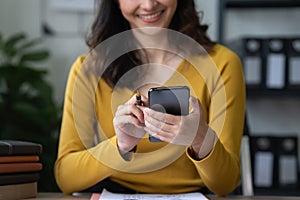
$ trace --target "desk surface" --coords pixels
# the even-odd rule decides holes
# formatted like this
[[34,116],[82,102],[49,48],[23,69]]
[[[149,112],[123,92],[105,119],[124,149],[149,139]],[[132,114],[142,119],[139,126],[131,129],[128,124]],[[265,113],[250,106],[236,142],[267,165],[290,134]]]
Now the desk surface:
[[[213,195],[208,195],[208,198],[212,200],[300,200],[300,197],[296,197],[278,196],[254,196],[250,197],[242,196],[235,196],[221,197],[217,197]],[[89,200],[91,196],[91,194],[79,194],[75,196],[67,195],[65,195],[61,193],[39,193],[36,199],[34,200],[40,199],[47,200],[45,199],[53,200],[57,199],[66,200]]]

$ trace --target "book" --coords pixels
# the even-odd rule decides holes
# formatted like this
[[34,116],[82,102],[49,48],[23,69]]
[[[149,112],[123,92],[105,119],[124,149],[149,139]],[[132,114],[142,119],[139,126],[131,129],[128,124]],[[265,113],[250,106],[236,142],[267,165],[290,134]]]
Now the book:
[[0,163],[19,163],[26,162],[24,163],[33,162],[38,162],[39,160],[39,156],[35,155],[24,155],[22,156],[0,156]]
[[35,143],[26,141],[8,140],[0,140],[0,155],[38,155],[42,153],[42,145],[40,144]]
[[40,177],[40,174],[37,172],[30,173],[32,172],[28,173],[22,173],[4,174],[0,174],[0,186],[3,185],[18,184],[25,183],[29,183],[38,181]]
[[37,182],[33,182],[31,183],[17,184],[0,186],[0,200],[13,200],[31,198],[35,198],[37,195]]
[[1,163],[0,166],[0,174],[7,173],[25,172],[34,172],[41,171],[42,169],[42,163],[37,162],[33,163],[35,162],[31,163]]
[[176,199],[185,200],[209,200],[206,196],[201,193],[197,192],[186,193],[176,194],[130,194],[116,193],[112,193],[104,189],[100,195],[96,193],[93,193],[91,198],[90,199],[90,200],[94,200],[98,198],[98,200],[123,200],[127,199],[138,200],[163,200],[161,199],[168,200],[172,200]]

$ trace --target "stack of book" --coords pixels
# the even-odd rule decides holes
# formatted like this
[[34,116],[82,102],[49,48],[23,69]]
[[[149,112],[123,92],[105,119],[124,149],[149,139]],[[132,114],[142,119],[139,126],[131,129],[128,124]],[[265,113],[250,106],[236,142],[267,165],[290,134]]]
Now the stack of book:
[[36,197],[37,193],[37,182],[39,178],[39,174],[42,169],[42,164],[40,161],[39,157],[42,152],[42,145],[35,143],[25,141],[7,140],[0,140],[0,200],[5,199],[20,199]]

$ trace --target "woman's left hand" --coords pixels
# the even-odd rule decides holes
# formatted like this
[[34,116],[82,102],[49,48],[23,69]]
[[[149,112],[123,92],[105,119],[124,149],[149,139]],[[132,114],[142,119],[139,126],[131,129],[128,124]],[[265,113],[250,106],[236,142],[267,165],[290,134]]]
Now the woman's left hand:
[[177,116],[159,112],[146,108],[144,110],[145,130],[151,135],[165,142],[180,145],[190,146],[194,144],[201,145],[206,135],[208,127],[207,123],[205,122],[203,109],[198,99],[194,97],[190,97],[190,104],[192,108],[188,116]]

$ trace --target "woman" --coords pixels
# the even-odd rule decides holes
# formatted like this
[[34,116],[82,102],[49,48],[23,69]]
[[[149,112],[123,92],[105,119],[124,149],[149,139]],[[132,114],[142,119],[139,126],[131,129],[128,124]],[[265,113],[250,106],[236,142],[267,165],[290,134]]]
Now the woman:
[[[235,189],[240,179],[239,152],[244,120],[245,100],[245,91],[241,63],[237,56],[227,48],[211,41],[206,34],[207,26],[200,25],[193,0],[99,0],[98,10],[87,44],[91,50],[90,55],[80,56],[72,67],[67,84],[58,155],[55,167],[55,174],[58,185],[66,193],[83,191],[96,185],[93,189],[100,192],[107,184],[125,189],[116,192],[130,191],[148,193],[177,193],[199,191],[206,188],[218,195],[226,195]],[[187,116],[177,116],[154,111],[148,108],[147,93],[150,87],[187,85],[191,88],[190,111]],[[136,98],[133,94],[137,88],[141,92],[143,106],[136,105]],[[163,141],[156,143],[150,142],[147,135],[151,135]],[[119,48],[120,43],[126,43],[125,48]],[[202,49],[196,46],[201,45]]]

